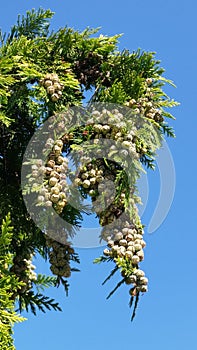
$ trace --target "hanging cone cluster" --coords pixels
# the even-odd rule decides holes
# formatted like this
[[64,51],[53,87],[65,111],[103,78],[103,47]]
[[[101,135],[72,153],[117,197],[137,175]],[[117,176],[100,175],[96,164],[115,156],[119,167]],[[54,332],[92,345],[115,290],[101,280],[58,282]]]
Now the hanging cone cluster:
[[24,284],[17,292],[16,294],[20,294],[18,295],[24,294],[32,288],[32,282],[36,280],[37,279],[37,275],[34,271],[36,267],[32,264],[32,261],[33,255],[28,254],[30,255],[24,257],[20,255],[16,255],[13,260],[13,265],[10,270],[13,273],[18,277],[19,281],[23,282]]
[[157,123],[162,123],[164,120],[161,109],[158,108],[155,104],[153,100],[153,94],[150,87],[153,82],[152,78],[147,78],[145,82],[145,87],[144,85],[145,91],[144,96],[139,98],[138,100],[134,99],[132,99],[125,104],[127,106],[131,108],[135,111],[136,114],[139,114],[144,116],[147,118],[152,119]]
[[48,73],[44,78],[40,80],[40,84],[46,89],[47,93],[51,96],[51,100],[54,102],[58,101],[61,97],[62,95],[62,91],[64,87],[64,86],[60,81],[58,75],[54,73]]
[[[30,180],[31,182],[33,177],[36,181],[33,185],[33,189],[37,190],[38,186],[43,184],[43,175],[47,181],[47,186],[40,186],[39,190],[39,194],[37,202],[37,205],[43,205],[47,207],[51,207],[53,205],[57,213],[60,214],[67,203],[68,186],[66,180],[66,175],[68,168],[68,159],[62,156],[61,156],[63,144],[62,140],[57,140],[54,144],[51,152],[48,159],[46,166],[41,165],[43,164],[42,160],[37,160],[31,167],[32,171]],[[49,144],[52,145],[53,140],[50,139],[46,145],[48,147]]]
[[[45,150],[50,149],[49,155],[45,164],[45,172],[41,171],[45,184],[39,191],[38,200],[38,205],[52,206],[59,215],[65,210],[71,194],[67,180],[69,175],[68,158],[64,156],[62,152],[68,149],[68,154],[76,140],[82,147],[78,154],[80,165],[73,181],[73,187],[78,188],[84,198],[88,195],[92,198],[93,209],[99,219],[100,225],[104,227],[101,232],[101,239],[106,241],[107,246],[104,250],[104,255],[102,259],[111,260],[116,264],[117,270],[120,270],[125,284],[133,285],[130,292],[132,298],[147,291],[147,285],[148,281],[145,275],[139,267],[140,262],[144,259],[145,242],[143,238],[143,229],[139,221],[136,204],[138,200],[135,194],[135,182],[139,172],[137,168],[130,169],[133,164],[131,160],[135,159],[139,164],[140,156],[148,149],[138,135],[136,123],[131,119],[125,120],[124,111],[103,108],[99,110],[95,109],[91,112],[85,126],[77,128],[71,132],[66,128],[66,123],[58,121],[57,126],[59,131],[64,128],[64,133],[61,138],[54,140],[50,137],[45,144]],[[49,258],[51,265],[51,271],[58,276],[69,277],[71,272],[69,262],[72,257],[68,250],[73,250],[70,246],[48,239],[47,244],[50,248]],[[89,147],[85,148],[83,144],[87,140],[91,140],[94,157],[89,153]],[[32,176],[39,175],[39,170],[32,165]],[[135,174],[131,176],[130,183],[127,175],[128,169]],[[44,166],[40,165],[41,170]]]
[[[37,200],[37,205],[54,208],[56,213],[60,215],[66,211],[73,194],[73,189],[78,190],[84,198],[91,197],[93,210],[96,214],[102,227],[101,239],[106,241],[107,248],[103,249],[105,254],[94,262],[109,261],[115,262],[115,268],[106,280],[119,270],[123,278],[118,284],[118,288],[122,283],[131,285],[130,291],[131,301],[135,298],[134,315],[140,294],[148,291],[148,280],[139,265],[144,259],[144,249],[146,244],[143,238],[143,230],[138,213],[137,206],[139,199],[135,192],[136,188],[136,180],[140,177],[141,168],[140,161],[148,152],[149,156],[156,148],[155,142],[157,138],[156,131],[152,130],[152,137],[142,138],[143,132],[147,130],[148,124],[136,116],[136,108],[143,104],[139,100],[136,105],[133,100],[128,102],[130,107],[112,108],[93,108],[89,113],[85,125],[73,127],[69,131],[69,123],[72,117],[69,113],[66,119],[53,117],[48,127],[50,135],[56,135],[55,130],[62,136],[54,138],[50,137],[46,140],[43,152],[49,153],[44,164],[38,160],[32,166],[32,177],[28,180],[35,179],[34,184],[38,193]],[[49,259],[51,266],[51,270],[55,275],[68,278],[71,271],[70,265],[74,252],[69,244],[56,241],[50,238],[46,240],[49,250]],[[77,151],[72,157],[77,169],[75,176],[69,168],[68,157],[73,149]],[[112,296],[117,287],[108,295]],[[146,103],[145,113],[148,108]],[[68,184],[70,179],[72,184]]]
[[76,258],[74,250],[70,245],[62,244],[46,236],[46,240],[47,246],[49,250],[49,261],[51,265],[50,269],[51,269],[52,273],[58,276],[59,277],[65,277],[67,278],[71,276],[71,272],[70,261],[72,260],[76,261]]
[[89,52],[86,57],[80,60],[76,61],[73,67],[73,69],[80,83],[84,85],[86,89],[90,88],[92,84],[94,85],[96,81],[100,78],[102,80],[102,84],[109,87],[110,83],[109,78],[110,72],[108,72],[104,74],[102,71],[101,67],[104,61],[102,56],[93,52]]
[[[145,248],[146,244],[143,238],[144,231],[143,230],[142,225],[138,224],[131,223],[128,216],[127,216],[126,220],[124,215],[124,220],[119,219],[119,223],[115,222],[109,227],[103,229],[101,235],[106,239],[108,248],[105,248],[103,252],[105,256],[112,258],[118,267],[122,265],[122,269],[121,273],[124,278],[124,283],[134,285],[133,294],[147,291],[147,284],[148,280],[139,268],[139,263],[144,260],[144,253],[143,249]],[[137,276],[144,277],[144,282],[138,279]],[[124,261],[125,260],[126,264],[124,267]],[[141,271],[139,275],[138,271]]]

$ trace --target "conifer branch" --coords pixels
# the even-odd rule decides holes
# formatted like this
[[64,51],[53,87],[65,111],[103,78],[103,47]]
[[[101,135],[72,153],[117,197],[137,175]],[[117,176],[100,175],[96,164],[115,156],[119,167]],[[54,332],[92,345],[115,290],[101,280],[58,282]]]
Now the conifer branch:
[[[139,300],[139,292],[138,292],[135,298],[135,302],[133,312],[131,318],[131,323],[133,321],[136,315],[136,312]],[[132,307],[132,302],[131,305]]]
[[109,294],[106,299],[109,299],[120,286],[125,282],[125,278],[121,280],[116,286]]
[[37,307],[39,311],[40,311],[44,313],[47,311],[44,309],[50,310],[52,309],[56,311],[62,311],[58,303],[54,301],[54,299],[48,297],[41,294],[34,294],[33,291],[30,291],[24,295],[19,297],[19,302],[18,300],[19,305],[19,309],[17,309],[21,312],[25,309],[28,313],[30,309],[31,311],[35,316],[37,312],[36,310],[36,306]]
[[109,276],[103,281],[102,285],[104,285],[109,279],[110,281],[110,279],[119,269],[118,265],[117,267],[116,265],[115,267],[111,272]]
[[8,35],[7,39],[7,43],[10,44],[13,40],[14,38],[18,38],[23,35],[30,39],[32,39],[36,37],[36,36],[43,37],[47,36],[49,32],[49,24],[48,19],[52,18],[52,17],[54,13],[50,10],[45,10],[41,8],[37,11],[36,12],[33,8],[31,11],[27,11],[26,16],[23,15],[22,18],[19,14],[18,17],[17,24],[12,27],[10,32]]

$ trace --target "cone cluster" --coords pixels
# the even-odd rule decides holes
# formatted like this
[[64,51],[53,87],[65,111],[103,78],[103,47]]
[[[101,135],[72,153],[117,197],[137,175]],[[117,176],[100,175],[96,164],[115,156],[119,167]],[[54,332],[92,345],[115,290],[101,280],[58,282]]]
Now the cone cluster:
[[36,280],[37,279],[37,275],[34,270],[35,270],[36,267],[32,264],[32,261],[33,255],[26,256],[25,259],[23,256],[19,255],[18,255],[14,257],[13,261],[13,265],[11,268],[11,272],[15,274],[19,279],[20,282],[21,280],[24,284],[18,291],[19,294],[23,294],[30,290],[32,287],[32,282]]
[[122,276],[126,279],[123,281],[127,284],[133,284],[134,287],[132,289],[134,295],[138,292],[147,292],[147,286],[148,280],[145,276],[145,273],[139,269],[139,263],[144,260],[144,249],[146,244],[143,238],[144,231],[142,227],[133,223],[127,218],[129,220],[120,220],[119,224],[115,223],[109,228],[107,227],[103,229],[101,235],[107,242],[107,248],[105,248],[103,252],[105,256],[112,258],[117,265],[118,266],[125,260],[128,267],[127,273],[123,267],[122,272]]
[[60,81],[58,75],[54,73],[48,73],[44,78],[40,80],[40,84],[46,89],[47,93],[51,96],[51,100],[54,102],[58,101],[62,96],[62,91],[64,87],[64,86]]
[[[88,147],[78,151],[78,157],[81,163],[71,185],[77,187],[84,197],[88,195],[92,198],[93,209],[99,219],[100,224],[103,228],[101,232],[101,239],[105,240],[107,245],[103,252],[105,257],[113,260],[124,276],[124,283],[133,285],[129,293],[134,296],[142,292],[146,292],[148,280],[138,266],[144,259],[144,251],[145,245],[142,226],[136,223],[137,214],[136,199],[134,195],[135,179],[131,175],[131,183],[122,184],[123,178],[118,176],[123,169],[131,173],[134,159],[139,161],[142,152],[147,150],[139,147],[139,140],[136,135],[137,127],[135,122],[132,118],[124,119],[124,112],[115,109],[111,110],[104,108],[100,110],[92,110],[85,126],[77,127],[76,131],[62,130],[62,137],[55,140],[49,138],[45,145],[45,150],[50,150],[43,170],[43,164],[33,164],[32,169],[32,177],[37,180],[41,175],[45,182],[39,191],[38,200],[38,205],[52,206],[60,215],[69,201],[71,192],[67,182],[67,177],[69,173],[68,160],[63,154],[75,142],[75,138],[82,143],[88,139],[92,142],[92,147],[95,157],[91,157]],[[46,241],[50,249],[49,257],[51,265],[51,271],[58,276],[70,277],[70,268],[69,261],[72,257],[72,253],[68,253],[72,248],[68,245],[57,242],[50,239]],[[57,121],[58,130],[65,127],[65,123]]]
[[151,90],[150,86],[153,82],[152,78],[147,78],[146,80],[144,96],[140,98],[137,100],[135,99],[131,99],[128,103],[127,101],[125,105],[133,109],[136,114],[142,115],[146,117],[147,118],[152,119],[156,122],[161,124],[164,120],[161,109],[156,105],[154,104],[154,100],[153,98],[154,96]]
[[50,268],[53,274],[58,275],[56,276],[66,277],[66,278],[70,277],[71,274],[70,259],[71,261],[74,253],[74,249],[68,245],[62,244],[50,238],[46,237],[46,242],[49,249],[49,261],[51,265]]

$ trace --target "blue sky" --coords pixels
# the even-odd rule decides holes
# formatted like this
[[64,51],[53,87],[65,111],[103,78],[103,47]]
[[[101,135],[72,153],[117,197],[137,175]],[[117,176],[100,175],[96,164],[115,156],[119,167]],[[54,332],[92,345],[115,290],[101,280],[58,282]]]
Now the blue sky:
[[[69,298],[65,297],[62,290],[49,290],[48,295],[55,297],[60,303],[63,309],[63,313],[49,312],[35,317],[29,314],[28,321],[15,327],[16,350],[65,349],[74,350],[78,349],[95,350],[103,348],[116,350],[138,348],[138,350],[175,349],[184,350],[194,348],[196,343],[197,311],[196,291],[197,287],[196,271],[197,267],[196,246],[197,242],[196,231],[196,132],[197,128],[196,113],[197,89],[196,78],[197,47],[196,40],[196,20],[197,6],[195,0],[186,2],[164,0],[134,1],[123,0],[120,2],[99,0],[99,2],[86,1],[74,2],[31,0],[16,1],[7,0],[1,7],[1,28],[6,31],[15,23],[18,14],[34,7],[50,8],[56,13],[51,25],[55,29],[67,25],[80,30],[86,27],[102,27],[101,33],[109,35],[124,33],[120,41],[120,49],[126,48],[132,51],[139,47],[145,50],[156,51],[162,65],[166,70],[166,76],[173,80],[177,86],[176,90],[170,86],[166,91],[182,104],[174,109],[176,120],[173,124],[177,136],[175,140],[167,140],[174,160],[176,172],[176,190],[174,200],[167,218],[154,234],[144,233],[147,244],[143,266],[150,281],[148,294],[142,296],[135,321],[130,324],[130,310],[128,306],[128,290],[124,286],[107,302],[105,298],[117,279],[102,288],[101,284],[109,270],[109,265],[97,266],[92,264],[93,259],[101,254],[103,248],[85,249],[78,249],[81,259],[81,272],[73,274],[70,280]],[[157,169],[154,174],[149,174],[149,200],[142,222],[148,225],[154,210],[159,192],[159,174]],[[38,270],[44,272],[50,271],[44,262],[38,259]],[[166,167],[166,177],[169,172]]]

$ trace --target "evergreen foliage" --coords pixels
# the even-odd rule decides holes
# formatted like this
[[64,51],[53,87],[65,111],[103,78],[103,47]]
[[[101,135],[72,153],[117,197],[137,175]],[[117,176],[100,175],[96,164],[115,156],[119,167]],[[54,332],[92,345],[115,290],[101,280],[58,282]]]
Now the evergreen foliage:
[[15,300],[12,298],[13,294],[17,289],[22,287],[22,283],[18,281],[18,278],[14,275],[10,273],[10,268],[13,263],[13,257],[14,255],[10,252],[10,248],[12,243],[13,232],[13,228],[11,225],[11,218],[9,213],[2,221],[1,229],[0,242],[0,341],[1,349],[5,350],[9,349],[14,350],[13,339],[12,337],[13,333],[13,327],[15,323],[24,321],[25,319],[23,318],[15,312]]
[[[7,35],[1,32],[0,63],[0,220],[2,227],[0,238],[0,343],[2,349],[14,349],[12,337],[12,326],[23,319],[14,312],[15,308],[29,310],[36,314],[36,308],[43,312],[47,309],[61,310],[58,303],[42,294],[45,288],[62,284],[68,293],[68,285],[67,279],[72,271],[78,271],[75,267],[70,268],[69,262],[79,263],[78,256],[70,246],[49,239],[35,224],[27,211],[23,198],[21,183],[21,169],[25,150],[31,138],[41,125],[51,117],[61,112],[67,112],[68,108],[74,106],[82,107],[87,89],[92,92],[89,106],[97,102],[114,103],[126,108],[132,123],[132,114],[140,114],[155,127],[156,132],[151,139],[148,124],[137,132],[133,140],[140,162],[153,169],[156,150],[160,146],[165,135],[174,137],[174,133],[167,120],[173,117],[167,109],[178,104],[163,92],[163,87],[166,83],[173,84],[162,76],[164,71],[161,67],[153,52],[143,52],[139,50],[132,53],[128,51],[119,52],[117,47],[120,34],[110,37],[101,35],[96,36],[99,29],[85,29],[82,33],[66,27],[55,32],[50,30],[50,20],[54,14],[49,10],[28,11],[25,16],[19,16],[17,22]],[[108,175],[112,173],[117,189],[115,204],[118,203],[124,188],[128,188],[120,210],[133,210],[133,215],[137,229],[142,231],[142,226],[130,200],[130,189],[122,167],[115,164],[120,161],[118,152],[112,150],[113,162],[107,163],[107,159],[101,159],[99,166],[104,167]],[[95,125],[91,123],[83,127],[77,127],[69,131],[62,130],[63,153],[77,149],[80,154],[82,144],[87,140],[94,140],[99,132],[95,130]],[[105,282],[120,268],[123,278],[109,296],[133,273],[133,265],[119,257],[104,256],[94,262],[114,261],[116,265]],[[77,209],[64,203],[64,209],[58,213],[76,230],[80,225],[85,208]],[[32,259],[36,252],[50,261],[52,271],[55,277],[35,274]],[[136,161],[132,180],[133,188],[142,168]],[[131,296],[131,304],[135,296],[134,317],[140,293],[135,291]],[[84,198],[91,194],[79,184],[79,189]],[[99,214],[101,226],[106,218],[106,212]],[[61,261],[56,261],[60,250],[62,255]],[[134,204],[139,200],[133,191]],[[126,136],[128,130],[123,128],[121,132]],[[50,152],[48,162],[53,159]],[[91,196],[97,198],[98,191]]]

